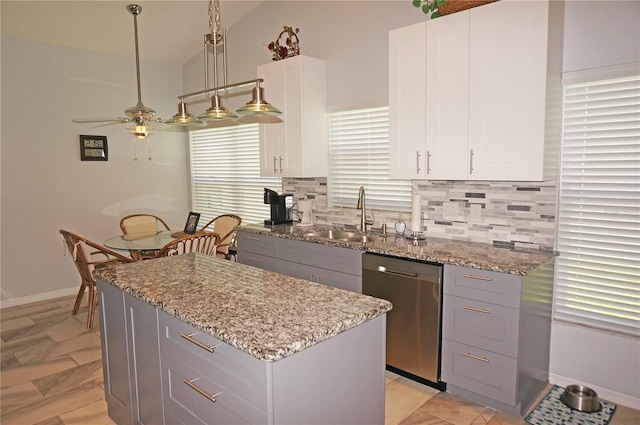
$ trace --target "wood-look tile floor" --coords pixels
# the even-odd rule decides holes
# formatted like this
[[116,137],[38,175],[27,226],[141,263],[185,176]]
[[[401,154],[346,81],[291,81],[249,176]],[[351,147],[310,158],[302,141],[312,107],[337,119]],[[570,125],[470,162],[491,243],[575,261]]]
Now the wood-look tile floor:
[[[90,330],[85,328],[87,310],[86,301],[77,316],[71,316],[74,296],[0,310],[0,346],[1,358],[0,381],[0,424],[5,425],[16,424],[67,425],[71,424],[94,425],[114,424],[108,416],[104,395],[99,330],[96,316],[96,326]],[[441,392],[387,371],[386,388],[385,425],[528,425],[523,420],[450,394]],[[640,425],[640,412],[619,405],[610,425]]]

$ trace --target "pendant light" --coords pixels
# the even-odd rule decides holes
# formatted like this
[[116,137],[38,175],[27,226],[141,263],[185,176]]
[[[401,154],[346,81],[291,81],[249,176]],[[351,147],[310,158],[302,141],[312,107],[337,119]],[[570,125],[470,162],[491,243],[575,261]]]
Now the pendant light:
[[[282,112],[264,99],[263,87],[261,87],[262,79],[258,79],[232,84],[227,84],[227,55],[226,32],[220,25],[220,9],[219,0],[208,0],[209,33],[204,35],[204,63],[205,89],[200,91],[186,94],[179,96],[178,114],[164,122],[170,125],[177,125],[189,128],[191,125],[203,123],[209,127],[217,127],[233,125],[240,123],[266,123],[283,122],[278,116]],[[240,116],[224,107],[221,100],[220,93],[226,93],[231,89],[245,87],[255,85],[252,91],[252,99],[243,107],[236,111]],[[211,96],[211,107],[195,118],[187,112],[185,99],[205,94]],[[218,57],[219,49],[222,49],[222,66],[223,84],[218,86]],[[213,87],[209,89],[209,51],[213,57]]]

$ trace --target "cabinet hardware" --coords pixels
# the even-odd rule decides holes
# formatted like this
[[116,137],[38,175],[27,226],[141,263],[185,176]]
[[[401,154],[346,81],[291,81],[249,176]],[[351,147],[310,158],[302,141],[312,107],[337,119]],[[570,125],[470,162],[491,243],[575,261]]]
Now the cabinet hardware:
[[473,149],[470,149],[470,161],[469,165],[470,167],[469,172],[470,176],[472,174],[474,169],[473,167],[473,163],[474,153]]
[[220,344],[209,346],[199,341],[192,337],[196,334],[195,333],[187,334],[181,333],[180,336],[190,342],[210,352],[210,353],[214,353],[216,346],[217,348]]
[[183,382],[196,391],[214,403],[218,400],[215,398],[223,393],[224,392],[219,392],[215,394],[212,395],[208,393],[204,390],[200,388],[196,385],[192,383],[198,379],[196,378],[189,380],[185,378]]
[[416,174],[419,174],[420,172],[420,165],[419,167],[420,161],[420,155],[419,151],[416,151]]
[[275,156],[272,158],[274,159],[273,166],[274,164],[273,168],[273,172],[274,174],[277,173],[277,157]]
[[473,359],[485,362],[489,362],[489,359],[486,357],[482,357],[475,355],[471,353],[463,352],[462,355]]
[[279,157],[280,167],[280,173],[284,172],[283,171],[282,164],[282,160],[283,160],[281,156]]
[[474,307],[472,306],[467,305],[463,307],[463,309],[472,311],[486,314],[490,314],[490,310],[481,308]]
[[427,160],[426,171],[427,175],[430,174],[430,158],[431,156],[430,151],[427,151]]
[[378,266],[378,271],[384,273],[396,275],[404,277],[408,277],[417,279],[419,277],[418,274],[413,273],[409,273],[385,268],[387,267],[382,266]]
[[254,237],[251,236],[247,237],[247,239],[256,241],[260,241],[261,239],[258,237]]
[[473,275],[469,274],[465,274],[464,276],[465,278],[481,280],[486,281],[491,281],[494,280],[490,277]]
[[261,262],[261,259],[253,257],[249,257],[248,256],[247,261],[260,262]]

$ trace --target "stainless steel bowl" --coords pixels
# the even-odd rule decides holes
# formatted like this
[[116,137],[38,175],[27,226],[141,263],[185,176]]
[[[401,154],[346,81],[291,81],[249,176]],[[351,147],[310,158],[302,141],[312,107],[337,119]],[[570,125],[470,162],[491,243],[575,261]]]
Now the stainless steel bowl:
[[563,393],[560,397],[560,400],[569,407],[578,411],[590,413],[599,411],[602,407],[597,394],[594,390],[582,385],[568,385]]

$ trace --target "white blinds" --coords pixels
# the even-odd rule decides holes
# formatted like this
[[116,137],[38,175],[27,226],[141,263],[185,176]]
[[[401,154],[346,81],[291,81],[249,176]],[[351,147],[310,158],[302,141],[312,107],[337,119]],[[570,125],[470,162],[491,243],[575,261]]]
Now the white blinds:
[[575,322],[602,329],[640,336],[640,75],[632,77],[566,85],[564,96],[564,130],[562,148],[557,248],[560,253],[556,269],[555,318]]
[[407,211],[411,209],[411,181],[390,180],[388,168],[389,159],[388,107],[373,108],[329,113],[329,164],[328,193],[331,206],[355,207],[360,186],[364,186],[366,193],[367,207],[393,211]]
[[258,133],[258,124],[251,124],[194,131],[190,132],[191,190],[192,210],[201,213],[200,224],[204,224],[214,217],[224,213],[234,213],[240,215],[244,223],[257,223],[269,218],[270,214],[269,205],[263,204],[264,187],[279,191],[282,186],[281,179],[260,177],[260,157]]

